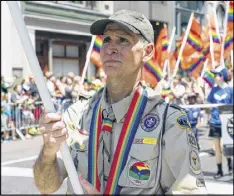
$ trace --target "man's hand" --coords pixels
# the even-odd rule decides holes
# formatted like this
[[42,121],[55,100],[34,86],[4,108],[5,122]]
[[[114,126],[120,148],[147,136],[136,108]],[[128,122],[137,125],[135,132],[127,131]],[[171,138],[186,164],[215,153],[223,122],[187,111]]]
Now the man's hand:
[[95,188],[86,180],[84,178],[82,174],[80,174],[79,177],[80,184],[82,185],[83,189],[85,189],[85,191],[89,194],[99,194],[101,193],[97,191],[96,188]]

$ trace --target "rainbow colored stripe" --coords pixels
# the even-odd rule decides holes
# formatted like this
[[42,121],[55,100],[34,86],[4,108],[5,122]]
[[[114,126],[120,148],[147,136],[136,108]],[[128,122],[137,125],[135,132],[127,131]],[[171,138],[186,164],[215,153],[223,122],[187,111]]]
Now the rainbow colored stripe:
[[99,53],[100,53],[100,49],[102,45],[102,37],[97,35],[95,41],[94,40],[93,50]]
[[228,14],[228,23],[231,23],[233,26],[233,1],[229,1],[229,5]]
[[196,62],[188,66],[188,70],[189,72],[193,72],[200,64],[204,62],[206,58],[205,57],[204,55],[201,55]]
[[88,180],[99,192],[100,190],[100,181],[98,177],[98,169],[97,159],[98,155],[99,139],[101,131],[101,98],[99,98],[99,99],[96,104],[95,104],[91,122],[90,131],[89,141],[88,156]]
[[162,71],[159,65],[152,59],[151,59],[144,64],[145,69],[149,72],[155,77],[158,82],[161,80],[162,76]]
[[220,41],[218,35],[216,31],[216,28],[215,27],[211,27],[211,33],[213,42],[216,43],[220,44]]
[[212,73],[208,70],[206,70],[203,76],[203,80],[208,83],[208,85],[212,88],[214,84],[214,74]]
[[167,51],[168,47],[168,41],[166,35],[164,38],[163,36],[162,45],[162,51]]
[[144,111],[147,101],[147,91],[141,87],[140,86],[135,93],[128,110],[121,132],[115,152],[108,179],[106,187],[104,194],[110,195],[113,194],[119,194],[121,189],[121,188],[118,184],[118,182],[120,175],[124,168],[127,161],[129,152],[131,148],[132,143],[139,125],[139,122]]
[[224,50],[225,50],[232,44],[233,40],[233,36],[230,36],[228,35],[225,40],[224,45]]
[[199,35],[194,31],[191,29],[188,36],[187,42],[197,51],[201,51],[201,50],[202,46],[201,48],[202,43],[201,42],[200,35]]
[[104,119],[103,120],[102,130],[105,131],[111,132],[112,130],[112,126],[113,124],[111,119],[106,118]]

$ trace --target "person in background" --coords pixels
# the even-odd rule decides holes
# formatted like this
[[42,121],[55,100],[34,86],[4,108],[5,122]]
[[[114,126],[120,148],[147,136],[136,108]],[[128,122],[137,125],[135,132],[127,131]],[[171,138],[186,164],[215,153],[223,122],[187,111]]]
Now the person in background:
[[[223,67],[221,65],[214,69],[210,71],[215,74],[215,84],[212,88],[207,100],[209,102],[213,104],[217,104],[221,103],[226,104],[233,104],[233,88],[232,88],[227,84],[228,80],[228,74],[227,69]],[[213,138],[215,153],[217,166],[218,168],[217,174],[213,177],[215,178],[219,178],[223,176],[222,161],[221,139],[222,135],[222,129],[221,131],[222,123],[220,117],[220,112],[218,107],[215,107],[211,109],[211,110],[209,122],[210,127],[209,136]],[[228,168],[229,174],[231,174],[233,169],[233,165],[232,162],[231,157],[227,157]]]
[[[199,151],[200,149],[200,147],[198,137],[198,129],[200,126],[200,115],[201,109],[197,107],[192,107],[194,108],[186,108],[185,110],[187,114],[191,127],[194,132],[198,149]],[[189,94],[188,92],[187,99],[188,105],[193,105],[197,104],[197,97],[198,97],[196,93],[192,92],[190,92]]]
[[173,79],[172,84],[171,82],[171,86],[170,88],[172,92],[175,97],[174,101],[173,102],[178,105],[183,104],[183,103],[182,99],[186,90],[184,85],[182,83],[182,77],[180,75],[176,75]]
[[[14,90],[11,96],[11,102],[12,102],[14,106],[12,111],[13,113],[13,118],[15,122],[18,122],[23,119],[22,118],[20,109],[21,107],[24,103],[29,97],[25,94],[24,96],[23,94],[23,90],[21,84],[16,85],[13,89]],[[29,129],[26,129],[25,137],[26,139],[30,139],[33,137],[28,133]]]
[[[4,137],[3,141],[6,142],[11,140],[16,140],[16,134],[15,132],[13,120],[11,112],[11,107],[8,98],[8,93],[6,92],[1,91],[1,129],[4,133],[3,132]],[[12,137],[12,139],[11,139],[9,135],[9,131],[11,131]]]

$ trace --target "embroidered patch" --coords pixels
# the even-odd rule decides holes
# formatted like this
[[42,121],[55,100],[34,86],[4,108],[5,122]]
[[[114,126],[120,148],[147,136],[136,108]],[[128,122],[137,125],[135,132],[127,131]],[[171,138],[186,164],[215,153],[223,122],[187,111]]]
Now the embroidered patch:
[[195,136],[193,132],[187,131],[187,138],[188,144],[197,149],[198,149],[197,142]]
[[138,138],[134,139],[133,143],[136,144],[156,144],[157,143],[157,139],[153,138]]
[[199,187],[205,187],[205,183],[204,179],[197,179],[196,181],[196,185]]
[[201,172],[201,166],[199,157],[197,151],[196,151],[192,149],[191,151],[190,149],[189,159],[190,163],[190,167],[191,171],[195,174],[200,174]]
[[176,123],[178,124],[180,128],[185,129],[190,129],[191,131],[191,126],[188,119],[186,115],[183,114],[181,115],[177,118]]
[[147,115],[142,119],[141,124],[142,129],[148,132],[152,131],[154,129],[159,125],[160,119],[158,115],[154,114],[149,114]]
[[134,184],[139,186],[144,184],[147,183],[150,177],[151,172],[149,167],[147,163],[141,162],[136,162],[131,166],[130,166],[128,174],[130,181]]

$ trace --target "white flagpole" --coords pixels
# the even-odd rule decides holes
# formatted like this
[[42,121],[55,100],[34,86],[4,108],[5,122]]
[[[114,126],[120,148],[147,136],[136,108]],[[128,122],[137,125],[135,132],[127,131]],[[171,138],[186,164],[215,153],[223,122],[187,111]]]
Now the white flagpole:
[[86,60],[82,75],[80,82],[80,84],[83,84],[84,80],[87,70],[90,60],[91,53],[93,48],[94,42],[96,38],[96,35],[93,35],[92,38],[90,46],[86,56]]
[[[221,44],[221,51],[220,60],[220,64],[225,67],[224,60],[224,48],[225,40],[227,29],[228,12],[229,6],[229,0],[226,4],[225,20],[224,25],[224,32],[222,37],[223,37]],[[217,21],[216,13],[215,11],[215,17]],[[217,25],[216,26],[217,28]]]
[[176,75],[179,65],[180,60],[182,55],[183,50],[185,46],[187,39],[192,23],[194,15],[194,14],[192,11],[188,24],[185,34],[185,35],[183,39],[182,45],[181,45],[177,61],[176,62],[176,63],[173,75],[172,77],[174,77]]
[[233,67],[233,50],[231,50],[231,59],[232,69]]
[[[37,86],[40,96],[45,107],[46,112],[55,112],[55,110],[54,105],[50,96],[49,91],[46,85],[45,80],[36,55],[28,34],[25,24],[16,1],[6,1],[8,5],[12,18],[15,24],[15,26],[17,30],[23,47],[27,58]],[[60,151],[69,177],[75,194],[83,194],[83,190],[80,184],[77,172],[75,167],[68,147],[65,141],[61,146]]]
[[208,63],[208,59],[206,59],[206,61],[204,63],[203,68],[201,73],[201,77],[203,77],[204,73]]
[[[175,34],[175,29],[176,31],[175,25],[172,30],[172,32],[169,42],[167,50],[168,54],[170,53],[171,49]],[[167,67],[169,66],[169,58],[165,60],[163,67],[163,77],[167,71]]]

